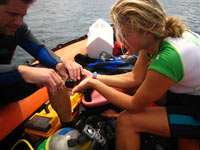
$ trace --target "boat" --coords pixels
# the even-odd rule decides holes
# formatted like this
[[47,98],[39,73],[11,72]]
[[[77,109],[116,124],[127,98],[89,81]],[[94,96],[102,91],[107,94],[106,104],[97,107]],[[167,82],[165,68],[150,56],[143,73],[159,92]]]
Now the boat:
[[[23,143],[26,145],[22,145],[23,149],[26,148],[31,150],[39,145],[37,144],[45,145],[41,142],[48,143],[45,139],[49,139],[53,134],[60,130],[61,124],[59,119],[57,115],[49,103],[48,99],[49,99],[46,87],[43,87],[31,95],[19,101],[9,104],[5,106],[0,109],[0,143],[2,147],[5,147],[5,149],[10,149],[14,150],[14,148],[21,143]],[[61,57],[62,60],[74,60],[74,57],[78,54],[83,54],[83,55],[87,53],[87,47],[88,35],[84,35],[77,39],[68,42],[64,44],[59,44],[56,48],[52,49],[57,55]],[[98,99],[95,103],[90,103],[86,101],[82,94],[78,93],[73,96],[71,96],[72,114],[74,118],[78,113],[78,109],[81,102],[85,105],[87,105],[90,110],[92,110],[92,107],[95,106],[94,111],[99,110],[95,107],[99,105],[101,110],[101,105],[106,109],[105,105],[109,103],[95,91],[91,96],[93,99]],[[29,128],[24,125],[33,118],[38,116],[42,118],[52,118],[50,123],[51,127],[48,131],[43,132]],[[90,140],[88,145],[86,145],[86,148],[81,150],[90,150],[89,148],[91,144]],[[120,90],[119,88],[115,90]]]
[[[49,98],[48,93],[46,87],[43,87],[31,95],[21,100],[12,103],[0,108],[0,141],[1,146],[8,147],[16,142],[16,136],[21,136],[21,135],[24,131],[24,123],[32,116],[47,107],[47,103]],[[61,57],[62,60],[74,60],[74,56],[78,54],[85,54],[86,52],[87,35],[85,35],[79,38],[68,42],[64,44],[60,44],[56,46],[57,47],[52,49],[57,55]],[[79,102],[77,102],[77,97],[73,98],[71,98],[72,108],[73,110],[77,106]]]
[[[40,139],[44,140],[60,129],[61,126],[60,121],[57,115],[49,103],[49,99],[48,94],[46,87],[43,87],[31,95],[21,100],[12,103],[0,108],[0,143],[1,147],[5,147],[5,149],[10,149],[14,147],[21,142],[27,143],[25,144],[28,145],[28,149],[32,149],[29,147],[32,147],[30,143],[41,143]],[[52,49],[57,55],[61,57],[62,60],[74,60],[74,57],[78,54],[83,54],[83,55],[87,53],[87,49],[88,35],[83,35],[83,36],[74,40],[68,42],[64,44],[60,44],[55,47],[57,48]],[[43,132],[31,129],[25,127],[26,122],[30,120],[36,116],[43,118],[53,118],[51,121],[51,128],[47,131]],[[78,93],[71,97],[72,113],[75,119],[79,107],[81,102],[90,107],[94,107],[84,99],[82,94]],[[152,144],[148,140],[152,138],[152,135],[145,135],[145,143],[149,149]],[[103,100],[103,105],[109,103],[104,99],[100,102],[96,102],[95,105],[101,105]],[[165,139],[162,141],[162,138],[156,137],[156,141],[157,139],[162,142],[166,140]],[[93,95],[95,97],[99,97],[98,93],[94,92]],[[176,148],[176,142],[174,146]],[[155,139],[153,136],[153,140]],[[166,150],[161,148],[162,150]],[[96,98],[99,99],[101,98]]]
[[[13,149],[21,142],[25,143],[31,150],[31,143],[37,143],[37,140],[47,138],[49,137],[61,127],[60,119],[49,103],[49,99],[47,89],[45,86],[31,95],[21,100],[9,104],[0,108],[0,145],[6,149]],[[73,60],[78,53],[83,55],[87,53],[88,34],[87,34],[68,42],[64,44],[60,44],[56,46],[56,47],[52,49],[62,60]],[[88,103],[83,98],[83,93],[77,93],[71,97],[70,95],[71,101],[72,114],[73,118],[77,117],[79,106],[83,99],[87,106]],[[50,128],[49,126],[45,128],[45,131],[38,130],[34,128],[30,127],[30,120],[38,121],[39,120],[43,122],[48,121]],[[99,20],[101,24],[95,23],[94,28],[89,28],[96,31],[101,28],[106,24],[103,20]],[[109,39],[113,40],[113,33],[109,25],[109,30],[112,35]],[[104,103],[98,102],[94,104],[97,105],[97,103],[106,104],[106,100],[101,98]],[[97,92],[92,95],[96,98],[99,96]],[[108,37],[104,34],[108,32],[101,32],[106,39]],[[97,39],[100,40],[102,46],[103,41],[102,37]],[[112,52],[112,48],[106,43],[109,48]],[[95,34],[91,35],[96,38]],[[33,63],[38,63],[37,61]],[[42,126],[40,121],[40,125]],[[95,43],[98,44],[98,42]]]
[[[5,149],[10,149],[14,150],[14,149],[20,142],[25,144],[23,148],[28,146],[27,150],[28,149],[33,149],[32,146],[37,147],[37,144],[42,142],[39,140],[44,140],[46,143],[45,138],[51,137],[51,135],[60,129],[61,125],[60,121],[57,115],[49,103],[48,98],[49,100],[48,93],[46,87],[43,87],[31,95],[19,101],[9,104],[5,106],[0,109],[0,143],[2,147],[5,147]],[[63,60],[74,60],[74,57],[78,54],[83,54],[83,55],[87,53],[87,49],[88,35],[84,35],[77,39],[68,42],[64,44],[60,44],[56,46],[56,48],[51,49]],[[98,99],[95,103],[90,103],[86,101],[82,94],[78,93],[77,95],[71,96],[72,114],[74,118],[78,114],[77,110],[81,102],[87,106],[91,111],[93,106],[106,105],[109,103],[96,92],[93,91],[92,98]],[[35,117],[52,118],[50,123],[51,127],[48,131],[43,132],[25,127],[26,122],[30,120]],[[87,148],[83,150],[90,150]],[[120,90],[119,88],[115,90]],[[97,110],[95,106],[95,111]],[[33,143],[32,145],[29,143]]]

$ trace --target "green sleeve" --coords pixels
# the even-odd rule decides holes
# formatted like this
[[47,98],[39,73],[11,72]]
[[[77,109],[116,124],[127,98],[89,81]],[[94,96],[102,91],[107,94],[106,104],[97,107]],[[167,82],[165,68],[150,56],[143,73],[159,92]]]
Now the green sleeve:
[[175,47],[168,42],[169,41],[164,40],[161,45],[158,55],[152,60],[148,68],[148,70],[154,70],[161,73],[162,74],[168,77],[174,81],[174,82],[178,82],[179,81],[183,78],[184,74],[184,69],[181,58],[180,54],[178,52]]

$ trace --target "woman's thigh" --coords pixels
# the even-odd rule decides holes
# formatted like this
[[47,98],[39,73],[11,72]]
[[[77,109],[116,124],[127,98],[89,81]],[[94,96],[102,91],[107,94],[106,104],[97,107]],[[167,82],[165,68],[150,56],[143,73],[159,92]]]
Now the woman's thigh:
[[170,136],[170,131],[168,121],[167,113],[165,107],[147,107],[143,111],[136,113],[130,113],[126,111],[122,112],[119,116],[118,121],[119,121],[119,125],[121,124],[125,124],[129,129],[134,131],[135,132],[145,132],[154,134],[162,136]]

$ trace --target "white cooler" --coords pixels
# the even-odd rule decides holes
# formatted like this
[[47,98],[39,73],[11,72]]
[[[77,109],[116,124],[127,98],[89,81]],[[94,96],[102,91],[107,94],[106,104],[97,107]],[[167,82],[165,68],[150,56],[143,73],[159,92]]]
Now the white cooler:
[[109,24],[103,20],[102,19],[98,19],[95,23],[93,23],[89,29],[87,45],[87,52],[89,57],[92,58],[99,59],[102,52],[106,52],[110,54],[113,54],[114,41],[113,36],[113,29],[110,24]]

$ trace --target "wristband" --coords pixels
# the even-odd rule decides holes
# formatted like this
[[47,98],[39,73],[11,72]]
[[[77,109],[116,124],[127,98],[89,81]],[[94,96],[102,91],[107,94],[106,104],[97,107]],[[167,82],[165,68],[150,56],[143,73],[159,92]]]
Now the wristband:
[[97,72],[93,72],[92,79],[97,79]]

